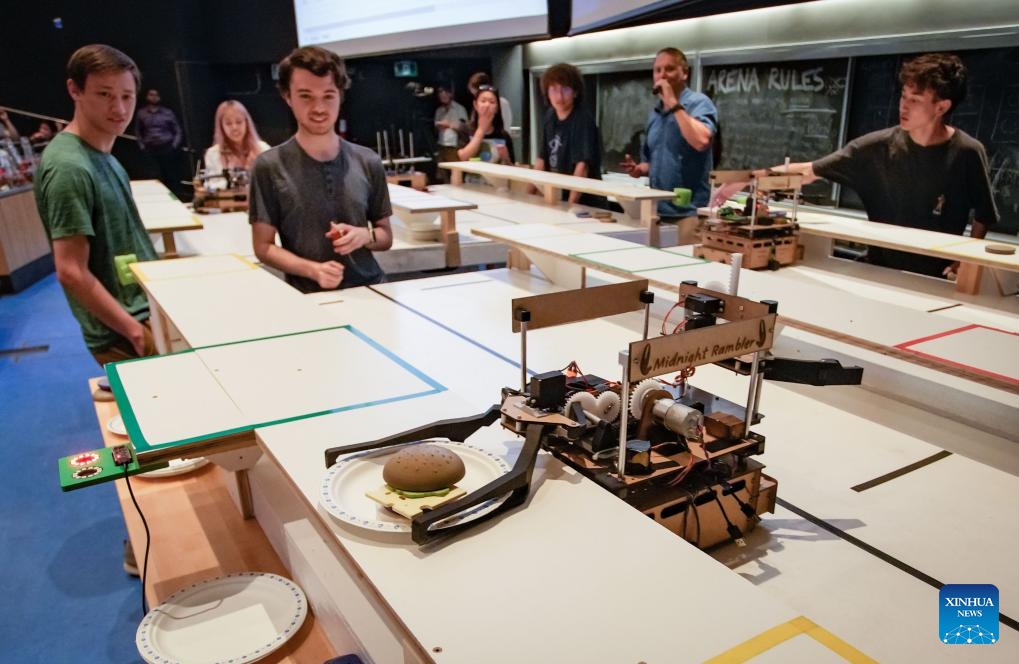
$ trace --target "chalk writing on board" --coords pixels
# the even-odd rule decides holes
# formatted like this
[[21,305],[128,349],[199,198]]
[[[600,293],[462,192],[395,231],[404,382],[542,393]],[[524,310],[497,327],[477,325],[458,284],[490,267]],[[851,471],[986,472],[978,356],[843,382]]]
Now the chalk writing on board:
[[[712,98],[718,110],[723,143],[721,167],[728,169],[760,168],[778,164],[788,157],[793,161],[809,161],[838,149],[838,138],[846,86],[848,61],[844,59],[716,66],[704,67],[703,91]],[[804,193],[824,197],[830,195],[831,187],[827,182],[809,186]]]

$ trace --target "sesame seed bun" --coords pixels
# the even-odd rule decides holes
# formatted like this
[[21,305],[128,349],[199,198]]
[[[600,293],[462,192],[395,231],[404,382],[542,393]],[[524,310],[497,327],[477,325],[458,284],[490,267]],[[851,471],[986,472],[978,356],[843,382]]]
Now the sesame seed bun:
[[383,467],[383,478],[388,485],[401,491],[420,492],[436,491],[450,487],[463,478],[466,473],[464,463],[457,454],[443,447],[429,444],[418,444],[405,447],[389,458]]

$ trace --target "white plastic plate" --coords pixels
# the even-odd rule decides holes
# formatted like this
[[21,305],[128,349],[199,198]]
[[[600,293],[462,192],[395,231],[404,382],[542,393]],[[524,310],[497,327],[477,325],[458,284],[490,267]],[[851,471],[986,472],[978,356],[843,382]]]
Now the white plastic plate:
[[151,664],[216,664],[253,662],[278,649],[298,631],[307,614],[307,602],[303,591],[293,582],[278,575],[255,572],[244,572],[201,581],[177,591],[146,615],[136,632],[136,646],[143,659]]

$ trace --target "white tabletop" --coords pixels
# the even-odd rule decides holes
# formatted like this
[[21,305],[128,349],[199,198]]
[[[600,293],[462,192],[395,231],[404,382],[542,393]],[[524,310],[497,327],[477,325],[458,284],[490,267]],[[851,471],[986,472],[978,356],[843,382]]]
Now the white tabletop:
[[566,190],[610,196],[622,201],[663,200],[675,198],[673,192],[642,187],[624,182],[600,180],[512,166],[502,165],[479,161],[441,162],[440,167],[494,178],[531,183],[540,186],[549,186]]
[[[833,332],[842,338],[855,338],[887,347],[901,347],[907,352],[919,354],[907,346],[917,340],[954,331],[960,327],[957,322],[884,302],[872,300],[839,290],[822,283],[811,283],[758,271],[742,270],[740,274],[740,295],[755,300],[777,300],[779,315],[793,326],[799,322]],[[681,265],[661,267],[671,260],[665,252],[649,248],[638,249],[632,244],[595,235],[576,233],[566,227],[537,226],[478,229],[475,233],[484,237],[504,241],[518,247],[556,256],[568,261],[620,275],[646,277],[657,287],[676,290],[683,280],[695,280],[703,285],[729,283],[730,267],[720,264],[683,260]],[[938,359],[979,371],[989,363],[994,363],[999,346],[972,348],[961,336],[952,336],[942,347]],[[1019,339],[1009,336],[1002,341],[1010,348],[1019,349]],[[1019,382],[1019,374],[1006,367],[1005,375],[1008,380]]]
[[195,214],[160,182],[156,180],[131,181],[132,194],[141,219],[147,231],[151,233],[180,230],[202,229],[202,220]]
[[388,187],[391,204],[395,207],[411,213],[432,212],[437,212],[445,210],[460,210],[473,209],[478,206],[474,203],[468,202],[416,190],[410,187],[389,183]]
[[[627,662],[673,662],[677,638],[684,643],[684,656],[700,662],[795,617],[795,613],[764,594],[665,529],[634,512],[632,508],[543,453],[534,473],[531,497],[526,506],[463,535],[448,546],[425,553],[409,542],[407,534],[387,535],[341,523],[319,510],[317,515],[413,637],[426,651],[439,646],[443,652],[435,661],[495,664],[533,660],[537,652],[542,661]],[[332,445],[371,439],[426,417],[440,418],[466,409],[453,403],[451,394],[406,403],[384,405],[360,417],[341,413],[261,430],[257,434],[267,454],[277,462],[309,504],[316,505],[324,473],[323,450]],[[495,426],[475,434],[469,441],[513,459],[520,445],[519,438]],[[629,638],[635,633],[670,634],[670,638]],[[698,596],[698,602],[675,602],[681,596]],[[434,597],[442,597],[442,609],[436,609]],[[718,610],[732,620],[717,621]],[[707,609],[719,601],[728,608]]]
[[266,337],[329,327],[331,321],[318,308],[304,300],[297,291],[280,279],[259,268],[181,278],[147,281],[142,284],[151,301],[154,300],[181,334],[185,342],[191,347],[206,346],[240,340]]

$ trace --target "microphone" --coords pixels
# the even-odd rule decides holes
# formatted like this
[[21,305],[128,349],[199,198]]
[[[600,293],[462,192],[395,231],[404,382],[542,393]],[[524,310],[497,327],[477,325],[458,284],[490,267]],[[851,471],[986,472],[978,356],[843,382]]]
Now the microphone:
[[652,88],[651,93],[654,95],[658,95],[661,93],[662,89],[660,85],[656,85]]

